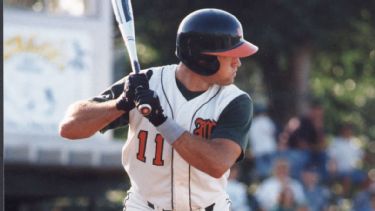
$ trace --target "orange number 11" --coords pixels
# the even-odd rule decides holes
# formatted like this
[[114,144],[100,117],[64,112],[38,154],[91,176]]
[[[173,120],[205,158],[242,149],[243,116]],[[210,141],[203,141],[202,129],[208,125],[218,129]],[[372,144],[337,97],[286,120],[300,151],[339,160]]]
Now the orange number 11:
[[[155,155],[153,161],[153,165],[159,166],[163,166],[164,165],[164,161],[162,158],[163,149],[164,139],[161,134],[157,134],[155,138]],[[145,154],[148,137],[148,132],[146,131],[141,130],[138,135],[139,145],[139,149],[137,155],[137,159],[143,162],[146,162],[146,159]]]

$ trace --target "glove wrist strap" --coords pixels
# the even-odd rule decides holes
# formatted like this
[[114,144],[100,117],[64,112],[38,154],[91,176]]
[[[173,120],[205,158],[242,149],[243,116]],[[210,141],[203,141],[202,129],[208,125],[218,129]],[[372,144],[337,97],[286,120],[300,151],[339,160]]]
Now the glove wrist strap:
[[118,100],[117,99],[116,105],[116,109],[122,111],[128,112],[134,108],[136,106],[134,105],[133,105],[129,102],[128,102],[126,98],[122,97]]
[[167,118],[165,122],[160,125],[156,127],[157,129],[162,135],[167,142],[172,145],[180,136],[184,133],[185,129],[178,125],[175,121],[170,118]]

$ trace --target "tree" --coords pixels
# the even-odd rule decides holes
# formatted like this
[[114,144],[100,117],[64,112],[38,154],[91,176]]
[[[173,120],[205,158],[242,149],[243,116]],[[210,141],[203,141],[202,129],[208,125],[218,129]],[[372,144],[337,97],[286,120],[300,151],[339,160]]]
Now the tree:
[[[240,8],[253,8],[252,11],[246,11],[249,22],[245,25],[253,28],[255,42],[260,45],[262,50],[258,53],[258,61],[264,74],[263,81],[267,88],[272,107],[272,114],[280,123],[284,123],[289,117],[300,112],[304,102],[313,90],[310,89],[307,78],[318,75],[310,74],[311,67],[318,68],[315,63],[319,63],[319,55],[328,53],[332,56],[336,56],[343,52],[349,50],[349,46],[364,44],[364,40],[353,40],[349,38],[360,36],[363,32],[358,30],[356,25],[360,24],[368,30],[373,29],[374,23],[374,17],[363,19],[363,13],[371,13],[370,9],[374,9],[374,3],[370,1],[353,2],[345,0],[341,1],[331,1],[317,0],[305,1],[287,0],[285,1],[247,1]],[[364,64],[366,61],[359,58],[355,62]],[[368,48],[361,48],[362,51],[369,53]],[[366,39],[374,41],[374,33],[370,38]],[[335,59],[330,56],[325,59]],[[319,72],[319,68],[313,70]],[[249,27],[246,31],[251,31]]]

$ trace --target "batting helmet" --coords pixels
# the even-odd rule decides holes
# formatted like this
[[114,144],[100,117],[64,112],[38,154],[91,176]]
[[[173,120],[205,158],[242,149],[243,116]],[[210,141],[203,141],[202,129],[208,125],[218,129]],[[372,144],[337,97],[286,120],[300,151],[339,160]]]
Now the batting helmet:
[[200,9],[190,14],[184,18],[180,24],[177,34],[176,45],[176,56],[188,67],[195,72],[202,75],[207,76],[215,74],[218,70],[220,66],[217,56],[246,57],[255,53],[258,49],[258,47],[243,39],[243,33],[241,24],[236,17],[229,13],[218,9]]

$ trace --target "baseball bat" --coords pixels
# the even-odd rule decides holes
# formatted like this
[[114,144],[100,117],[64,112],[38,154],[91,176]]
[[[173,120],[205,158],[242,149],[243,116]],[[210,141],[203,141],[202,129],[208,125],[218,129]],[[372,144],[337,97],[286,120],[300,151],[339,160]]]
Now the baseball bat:
[[[139,74],[140,69],[140,65],[138,60],[136,46],[135,35],[134,20],[132,6],[130,0],[112,0],[112,4],[114,12],[121,34],[126,46],[130,61],[132,70],[135,74]],[[140,113],[146,116],[151,112],[151,106],[147,104],[142,104],[137,107]]]

